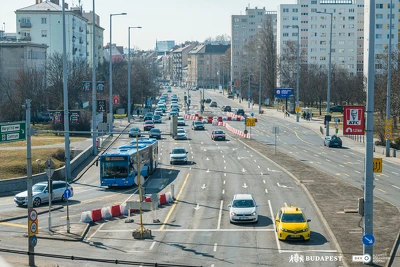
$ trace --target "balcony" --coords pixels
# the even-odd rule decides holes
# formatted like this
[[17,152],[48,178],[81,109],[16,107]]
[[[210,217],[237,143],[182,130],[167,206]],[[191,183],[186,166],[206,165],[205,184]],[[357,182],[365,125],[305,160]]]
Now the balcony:
[[21,39],[23,41],[31,41],[31,36],[26,36]]
[[31,28],[32,27],[31,22],[20,22],[20,27],[23,28]]

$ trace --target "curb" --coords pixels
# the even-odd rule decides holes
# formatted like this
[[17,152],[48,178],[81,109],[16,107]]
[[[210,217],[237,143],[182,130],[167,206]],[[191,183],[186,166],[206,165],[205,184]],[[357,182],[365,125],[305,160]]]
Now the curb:
[[[280,169],[282,170],[295,181],[296,184],[300,185],[300,186],[306,194],[307,196],[310,200],[316,211],[320,217],[322,222],[323,223],[325,228],[329,234],[337,250],[340,255],[344,255],[337,240],[326,220],[309,191],[301,182],[300,180],[287,170],[275,162],[259,152],[252,147],[246,144],[238,138],[237,140],[254,151],[255,152],[272,163]],[[348,267],[348,265],[343,256],[343,260],[342,262],[344,266]]]
[[[27,218],[27,215],[20,215],[22,216],[17,216],[4,219],[0,219],[0,222],[5,222],[21,219]],[[52,207],[51,211],[60,210],[58,209],[63,209],[64,207],[65,206],[61,206],[53,208]],[[38,216],[39,215],[43,214],[48,213],[48,210],[46,210],[44,211],[38,212]]]
[[43,236],[37,235],[38,239],[53,240],[61,241],[74,242],[83,241],[85,238],[87,234],[91,227],[91,225],[92,224],[88,223],[85,228],[82,232],[80,236],[76,238],[70,237],[61,237]]

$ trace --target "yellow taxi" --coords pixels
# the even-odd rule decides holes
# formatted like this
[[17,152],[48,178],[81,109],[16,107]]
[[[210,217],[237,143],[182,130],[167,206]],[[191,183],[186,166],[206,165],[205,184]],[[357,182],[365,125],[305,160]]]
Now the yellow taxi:
[[301,209],[297,207],[293,206],[285,206],[280,209],[276,216],[275,223],[276,221],[276,229],[277,235],[279,240],[299,240],[310,241],[310,231],[309,222],[312,220],[307,219]]

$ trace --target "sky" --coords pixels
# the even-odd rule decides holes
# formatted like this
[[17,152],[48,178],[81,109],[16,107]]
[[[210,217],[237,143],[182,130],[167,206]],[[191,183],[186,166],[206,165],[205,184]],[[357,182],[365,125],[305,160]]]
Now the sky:
[[[113,16],[112,23],[113,28],[112,33],[112,41],[118,45],[128,47],[128,26],[141,26],[143,29],[131,29],[131,47],[134,47],[145,50],[154,49],[156,40],[174,40],[176,45],[187,41],[198,41],[203,42],[206,38],[224,34],[230,35],[230,22],[231,15],[236,15],[245,14],[245,10],[250,4],[250,8],[256,7],[261,8],[265,7],[266,11],[277,11],[278,4],[294,4],[297,0],[266,0],[262,1],[258,0],[254,1],[244,0],[140,0],[96,0],[95,12],[100,16],[100,26],[104,28],[104,44],[109,43],[109,19],[111,13],[119,13],[126,12],[127,16]],[[14,1],[4,0],[0,0],[1,4],[0,13],[0,29],[3,29],[5,22],[5,28],[6,32],[16,32],[16,21],[15,10],[35,4],[35,0],[20,0]],[[81,0],[80,2],[86,12],[92,11],[92,0]],[[79,5],[79,0],[64,0],[70,7]]]

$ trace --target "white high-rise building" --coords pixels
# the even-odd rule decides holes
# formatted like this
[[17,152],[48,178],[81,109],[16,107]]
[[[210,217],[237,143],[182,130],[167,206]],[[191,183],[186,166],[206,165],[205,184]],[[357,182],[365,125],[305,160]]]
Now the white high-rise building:
[[276,35],[276,18],[277,14],[276,11],[266,11],[265,8],[260,8],[262,9],[256,7],[252,9],[248,6],[245,11],[246,11],[244,15],[232,15],[231,18],[231,80],[234,84],[233,91],[236,91],[240,85],[241,79],[240,80],[241,72],[248,66],[242,62],[241,58],[245,49],[246,45],[250,43],[263,28],[265,21],[270,17],[273,24],[274,35]]
[[[21,40],[28,41],[33,43],[44,44],[48,46],[47,51],[47,56],[48,56],[56,52],[63,54],[63,40],[62,7],[57,4],[57,0],[41,2],[41,0],[37,0],[34,5],[19,9],[15,11],[16,15],[17,33]],[[87,24],[88,20],[81,15],[81,11],[79,7],[75,7],[70,9],[66,6],[65,12],[66,26],[66,42],[67,58],[72,61],[77,59],[86,60],[87,56]]]
[[[297,27],[299,27],[301,48],[301,64],[316,64],[323,68],[328,69],[331,15],[326,13],[332,13],[332,48],[331,63],[352,73],[365,74],[366,67],[364,65],[367,45],[365,43],[368,31],[364,31],[365,28],[369,28],[368,15],[367,11],[364,7],[364,0],[296,0],[294,4],[283,4],[278,6],[277,26],[277,52],[278,56],[282,55],[288,41],[297,42]],[[389,11],[387,1],[383,0],[376,0],[375,41],[375,63],[377,72],[383,67],[379,62],[380,54],[383,54],[388,45],[389,31]],[[398,19],[398,13],[396,8],[393,12],[392,46],[396,49],[398,42],[398,27],[397,23]]]

